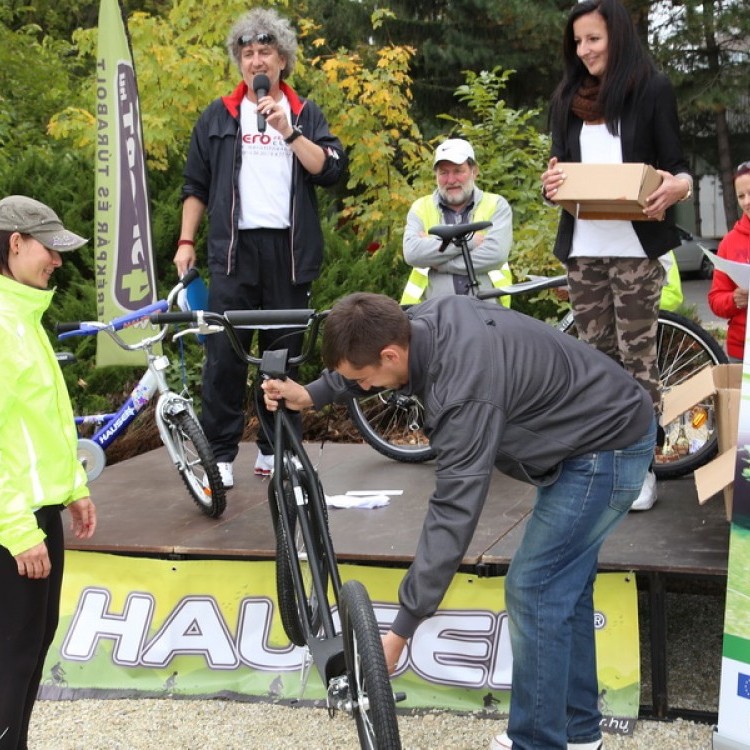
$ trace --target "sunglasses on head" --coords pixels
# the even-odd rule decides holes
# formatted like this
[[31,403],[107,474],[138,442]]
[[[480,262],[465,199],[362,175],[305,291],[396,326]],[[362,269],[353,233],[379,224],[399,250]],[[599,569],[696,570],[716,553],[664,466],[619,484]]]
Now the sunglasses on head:
[[246,34],[239,36],[237,42],[240,47],[245,46],[249,44],[256,43],[265,45],[274,43],[276,40],[275,36],[271,34],[263,32],[264,33],[250,34]]
[[746,161],[741,163],[736,167],[735,174],[738,176],[743,175],[750,172],[750,161]]

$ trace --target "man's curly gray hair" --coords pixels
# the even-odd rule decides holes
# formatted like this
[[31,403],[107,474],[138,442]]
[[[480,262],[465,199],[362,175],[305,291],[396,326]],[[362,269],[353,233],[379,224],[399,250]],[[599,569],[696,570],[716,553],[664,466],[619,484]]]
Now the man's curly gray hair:
[[229,54],[230,60],[240,67],[240,49],[239,38],[246,35],[254,37],[260,34],[270,34],[275,40],[274,44],[280,55],[284,57],[286,61],[285,67],[281,72],[281,78],[285,79],[294,69],[297,52],[297,41],[296,34],[288,20],[280,16],[275,10],[262,8],[255,8],[244,15],[233,25],[227,37],[226,44]]

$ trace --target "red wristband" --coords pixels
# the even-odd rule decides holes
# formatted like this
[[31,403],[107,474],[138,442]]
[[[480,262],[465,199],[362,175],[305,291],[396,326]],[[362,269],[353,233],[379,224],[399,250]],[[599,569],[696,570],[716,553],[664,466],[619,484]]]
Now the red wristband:
[[194,246],[195,244],[196,243],[192,240],[186,239],[179,239],[177,243],[177,247],[182,247],[180,246],[187,245]]

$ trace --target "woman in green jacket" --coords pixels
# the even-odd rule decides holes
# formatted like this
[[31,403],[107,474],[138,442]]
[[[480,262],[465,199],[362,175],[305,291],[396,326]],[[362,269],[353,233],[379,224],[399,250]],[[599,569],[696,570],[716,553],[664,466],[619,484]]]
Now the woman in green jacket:
[[64,543],[60,510],[66,506],[72,515],[72,532],[80,539],[90,538],[96,527],[95,508],[89,496],[85,472],[77,459],[77,439],[69,397],[55,355],[40,321],[54,294],[46,289],[52,274],[62,263],[60,253],[80,248],[86,240],[66,230],[55,213],[45,205],[25,196],[10,196],[0,200],[0,359],[4,381],[0,393],[0,660],[3,675],[0,684],[0,748],[25,750],[30,716],[42,674],[45,658],[57,627],[63,568]]

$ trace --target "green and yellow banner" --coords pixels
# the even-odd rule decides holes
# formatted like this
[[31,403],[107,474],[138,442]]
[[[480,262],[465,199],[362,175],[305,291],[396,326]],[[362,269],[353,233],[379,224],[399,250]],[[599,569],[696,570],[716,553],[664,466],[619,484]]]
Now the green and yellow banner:
[[742,379],[731,525],[730,531],[726,603],[722,658],[718,725],[713,740],[714,750],[737,750],[750,747],[750,481],[750,343],[746,340]]
[[[156,287],[150,224],[150,212],[140,110],[135,73],[124,21],[118,0],[100,0],[95,109],[97,125],[95,207],[95,270],[98,321],[108,321],[156,301]],[[98,337],[97,366],[117,364],[139,364],[145,361],[142,352],[126,352],[103,334]],[[130,343],[144,337],[143,329],[123,331],[123,338]]]
[[[85,552],[67,553],[60,626],[46,663],[41,696],[52,700],[79,697],[219,697],[239,699],[259,698],[324,702],[326,691],[314,667],[305,681],[305,650],[289,643],[278,616],[274,562],[270,561],[167,561]],[[512,659],[502,577],[489,578],[457,574],[438,612],[419,627],[393,680],[394,690],[407,693],[401,708],[435,708],[508,714]],[[631,734],[638,714],[640,686],[637,594],[634,577],[612,573],[599,575],[595,589],[596,628],[603,730],[616,733]],[[367,587],[380,628],[385,632],[397,613],[397,590],[404,571],[395,569],[341,565],[342,579],[357,578]]]

